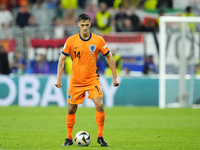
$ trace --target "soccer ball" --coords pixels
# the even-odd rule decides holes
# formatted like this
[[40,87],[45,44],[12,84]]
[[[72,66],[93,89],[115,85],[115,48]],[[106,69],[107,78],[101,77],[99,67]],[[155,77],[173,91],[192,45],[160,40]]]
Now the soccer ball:
[[84,146],[88,146],[90,144],[91,140],[90,134],[88,132],[84,131],[79,131],[76,135],[74,141],[75,139],[75,143],[79,146],[81,147]]

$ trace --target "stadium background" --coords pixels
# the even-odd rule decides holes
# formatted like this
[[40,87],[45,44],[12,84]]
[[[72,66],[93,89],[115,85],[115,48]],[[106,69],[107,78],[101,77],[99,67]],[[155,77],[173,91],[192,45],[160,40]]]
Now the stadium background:
[[[65,101],[68,87],[69,76],[64,70],[63,75],[63,88],[59,90],[53,87],[56,77],[56,67],[63,44],[68,37],[78,32],[77,24],[71,25],[61,25],[61,29],[64,34],[59,34],[60,24],[55,22],[56,16],[58,12],[63,13],[63,20],[68,11],[70,6],[66,5],[67,0],[59,1],[55,0],[55,5],[51,4],[47,1],[42,1],[41,7],[37,7],[37,1],[16,1],[16,5],[12,6],[8,4],[10,1],[0,0],[1,4],[6,3],[8,8],[12,15],[12,25],[4,28],[3,25],[0,30],[0,43],[8,54],[9,63],[13,61],[14,54],[16,51],[20,52],[25,66],[23,71],[18,68],[18,72],[12,72],[8,75],[0,75],[0,106],[8,106],[12,105],[27,106],[46,106],[50,105],[67,106]],[[126,9],[125,13],[129,14],[132,8],[133,8],[140,21],[141,28],[134,31],[120,32],[116,31],[115,16],[119,13],[120,1],[114,0],[106,1],[108,6],[107,10],[111,13],[111,21],[110,25],[111,29],[110,33],[105,33],[99,30],[95,25],[91,27],[91,31],[104,37],[105,40],[111,50],[115,50],[120,56],[123,61],[120,71],[119,79],[121,82],[119,88],[112,88],[111,81],[111,77],[104,74],[106,66],[104,60],[98,62],[100,74],[104,92],[104,100],[105,106],[110,107],[115,105],[142,106],[158,106],[158,85],[159,47],[158,28],[156,25],[158,20],[160,10],[164,10],[164,15],[169,16],[180,16],[184,13],[187,6],[192,6],[193,13],[197,16],[200,14],[199,8],[194,4],[199,4],[199,1],[192,1],[186,0],[182,1],[176,0],[172,1],[136,0],[135,1],[127,0],[121,1],[122,5]],[[179,60],[176,54],[177,39],[179,38],[179,33],[176,32],[171,34],[171,39],[168,44],[167,67],[167,72],[173,74],[178,74],[177,67]],[[70,0],[74,16],[87,11],[89,3],[92,3],[98,12],[98,5],[102,0],[75,1]],[[22,28],[16,21],[20,9],[26,5],[30,14],[29,23]],[[38,73],[34,72],[34,68],[38,60],[40,54],[44,55],[48,64],[48,70],[44,73]],[[143,73],[144,66],[146,59],[149,55],[153,56],[155,65],[157,70],[148,74]],[[193,97],[193,103],[196,103],[200,97],[198,89],[194,87]],[[198,45],[196,43],[193,54],[195,58],[199,59],[200,54]],[[177,87],[172,85],[173,89],[169,90],[176,101]],[[194,40],[199,41],[199,29],[197,26]],[[82,106],[93,107],[93,105],[89,99]],[[200,81],[196,77],[194,86],[199,88]],[[169,84],[176,85],[179,79],[173,79]],[[188,49],[186,54],[190,55],[191,51]],[[129,72],[126,72],[127,67]],[[189,74],[192,72],[186,72]]]

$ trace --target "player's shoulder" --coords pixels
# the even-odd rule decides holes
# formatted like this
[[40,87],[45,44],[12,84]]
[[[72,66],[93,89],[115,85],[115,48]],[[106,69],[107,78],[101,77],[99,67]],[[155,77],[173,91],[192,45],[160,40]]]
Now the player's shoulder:
[[76,35],[69,36],[66,41],[66,44],[71,45],[72,45],[77,38],[78,34],[74,34]]
[[76,39],[78,37],[79,39],[79,33],[78,33],[76,34],[75,34],[69,37],[68,39],[71,40]]
[[99,40],[104,40],[103,37],[100,36],[93,33],[92,32],[92,37],[93,37]]

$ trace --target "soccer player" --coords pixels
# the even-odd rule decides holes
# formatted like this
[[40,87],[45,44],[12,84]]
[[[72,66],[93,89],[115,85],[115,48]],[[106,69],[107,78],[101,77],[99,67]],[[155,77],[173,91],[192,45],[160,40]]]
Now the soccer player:
[[78,18],[78,22],[77,24],[80,30],[80,33],[74,35],[68,38],[65,44],[61,55],[58,63],[57,74],[57,79],[55,85],[56,87],[61,88],[62,86],[61,75],[63,71],[65,60],[70,53],[73,61],[72,66],[72,70],[68,92],[67,100],[68,104],[68,111],[66,117],[67,133],[68,135],[63,146],[68,146],[73,144],[72,135],[73,127],[75,123],[75,115],[78,105],[79,104],[83,103],[85,96],[85,92],[88,91],[90,100],[91,98],[95,104],[96,110],[96,120],[98,132],[97,141],[101,146],[107,147],[108,143],[104,140],[103,135],[104,122],[105,118],[105,113],[103,105],[103,96],[102,87],[100,83],[96,65],[98,53],[101,52],[108,60],[109,65],[112,71],[113,79],[112,79],[114,88],[119,85],[117,78],[116,68],[114,60],[103,38],[94,34],[90,32],[90,28],[91,24],[89,16],[85,14],[81,14]]

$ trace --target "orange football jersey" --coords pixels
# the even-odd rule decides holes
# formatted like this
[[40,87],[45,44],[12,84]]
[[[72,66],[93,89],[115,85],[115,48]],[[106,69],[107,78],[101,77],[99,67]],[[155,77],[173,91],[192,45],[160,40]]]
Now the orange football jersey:
[[72,71],[70,79],[71,84],[73,84],[73,86],[81,86],[90,84],[93,81],[98,77],[98,72],[97,65],[96,67],[98,54],[100,51],[105,57],[108,53],[109,55],[109,50],[103,38],[99,36],[92,33],[90,33],[90,37],[86,40],[82,39],[80,33],[78,33],[68,38],[66,42],[62,51],[62,54],[67,55],[71,54],[72,60],[73,61],[72,66]]

